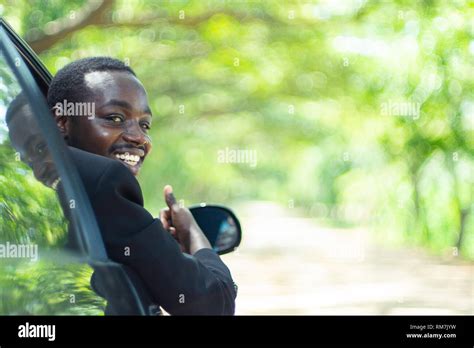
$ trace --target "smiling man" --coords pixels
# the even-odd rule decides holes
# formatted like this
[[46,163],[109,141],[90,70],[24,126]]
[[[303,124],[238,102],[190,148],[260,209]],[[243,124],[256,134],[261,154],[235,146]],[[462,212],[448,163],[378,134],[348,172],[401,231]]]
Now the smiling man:
[[[131,68],[117,60],[105,57],[94,57],[76,61],[61,69],[54,78],[48,93],[48,103],[55,113],[58,126],[69,145],[96,154],[118,160],[126,165],[136,177],[146,157],[151,150],[152,144],[148,132],[151,127],[152,117],[145,89]],[[86,113],[80,114],[58,114],[56,106],[69,103],[80,105],[87,103],[94,106],[87,109],[96,111],[93,117]]]
[[[151,126],[152,117],[145,89],[132,70],[120,61],[106,57],[94,57],[79,60],[69,64],[60,70],[54,78],[48,92],[48,102],[54,114],[58,126],[71,151],[71,155],[82,179],[100,228],[109,257],[113,260],[130,267],[141,278],[153,301],[171,314],[199,314],[228,315],[234,313],[235,307],[236,288],[228,269],[217,254],[211,249],[211,245],[187,208],[181,207],[177,203],[170,186],[164,188],[164,197],[168,208],[162,211],[160,219],[155,219],[144,207],[141,189],[135,177],[138,173],[152,147],[148,132]],[[82,110],[95,110],[95,115],[79,114],[59,112],[58,105],[70,105],[93,103],[93,108],[82,107]],[[110,301],[105,314],[121,314],[121,309]],[[100,279],[91,282],[98,293],[104,293]]]
[[24,163],[28,164],[33,171],[35,178],[46,186],[56,189],[59,182],[59,177],[43,136],[31,107],[23,93],[19,94],[11,103],[7,109],[6,118],[6,122],[9,132],[10,141]]

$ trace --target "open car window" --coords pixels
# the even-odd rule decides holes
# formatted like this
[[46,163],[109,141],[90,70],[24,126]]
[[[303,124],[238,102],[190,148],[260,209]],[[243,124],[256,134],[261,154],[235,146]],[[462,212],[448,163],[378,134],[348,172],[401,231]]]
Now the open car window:
[[[25,90],[22,89],[3,53],[0,57],[0,156],[0,314],[85,314],[97,315],[103,313],[104,300],[95,294],[90,287],[92,268],[87,265],[84,247],[71,213],[75,208],[76,201],[67,198],[61,188],[63,178],[59,173],[49,145],[39,122],[37,105],[31,102]],[[18,57],[17,64],[22,63]]]
[[[142,283],[133,270],[109,260],[105,248],[97,222],[82,182],[65,143],[61,137],[45,99],[46,88],[49,83],[49,74],[36,56],[2,19],[0,25],[0,113],[0,233],[0,262],[0,314],[82,314],[99,315],[104,313],[105,305],[104,297],[117,309],[115,314],[134,315],[156,315],[160,313],[152,302]],[[100,284],[100,298],[91,288],[91,279],[95,279],[95,285]]]

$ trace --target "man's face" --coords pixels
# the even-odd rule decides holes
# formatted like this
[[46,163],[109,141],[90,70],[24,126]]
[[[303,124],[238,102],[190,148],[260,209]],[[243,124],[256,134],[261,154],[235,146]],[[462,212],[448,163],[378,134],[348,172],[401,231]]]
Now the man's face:
[[60,129],[68,138],[68,144],[86,151],[117,160],[126,165],[134,175],[137,175],[145,158],[152,147],[151,140],[148,134],[151,124],[152,117],[144,87],[137,78],[128,72],[108,71],[92,72],[85,75],[85,83],[93,97],[88,102],[95,102],[95,118],[68,116],[57,117],[57,122]]
[[13,146],[20,154],[21,160],[29,165],[33,170],[35,178],[47,186],[55,189],[59,181],[59,177],[45,140],[32,113],[31,108],[29,104],[25,104],[22,108],[18,110],[8,125],[10,139]]

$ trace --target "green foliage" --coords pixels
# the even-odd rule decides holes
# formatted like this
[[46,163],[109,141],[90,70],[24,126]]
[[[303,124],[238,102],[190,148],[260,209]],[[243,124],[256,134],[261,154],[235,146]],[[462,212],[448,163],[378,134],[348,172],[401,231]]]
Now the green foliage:
[[[290,201],[310,215],[339,223],[368,224],[384,240],[425,246],[437,253],[451,252],[455,246],[465,258],[474,259],[473,171],[474,167],[473,103],[474,9],[470,1],[319,2],[135,1],[115,2],[107,24],[90,25],[73,33],[41,53],[41,58],[53,73],[72,60],[92,55],[109,55],[128,61],[147,89],[154,116],[152,131],[154,146],[140,177],[148,208],[156,214],[163,205],[162,187],[169,182],[187,204],[204,201],[230,203],[240,200],[267,199],[286,204]],[[35,32],[45,32],[50,20],[67,16],[85,2],[20,2],[14,7],[4,7],[5,16],[26,38],[35,38]],[[218,163],[217,152],[226,148],[256,150],[258,163],[254,168],[247,163]],[[403,103],[420,104],[419,114],[407,116],[396,110]]]
[[0,264],[0,306],[0,313],[12,315],[103,315],[104,301],[92,291],[89,284],[92,271],[89,267],[79,264],[58,265],[58,260],[42,261],[32,263],[4,262]]
[[37,245],[39,261],[21,261],[11,258],[0,258],[0,314],[35,315],[67,314],[72,315],[102,315],[105,302],[93,292],[89,285],[92,271],[87,265],[75,263],[73,258],[65,252],[63,248],[67,238],[67,224],[54,191],[44,186],[35,179],[28,166],[17,160],[13,148],[6,142],[0,145],[0,212],[1,219],[0,230],[0,245],[12,244]]
[[42,247],[55,246],[64,242],[66,225],[55,193],[36,180],[27,165],[15,160],[16,155],[12,147],[5,143],[0,146],[0,160],[2,164],[0,168],[0,213],[2,217],[2,223],[0,227],[0,235],[4,241],[9,241],[13,243],[34,243]]
[[[86,265],[80,263],[64,249],[67,238],[67,223],[55,192],[35,179],[31,169],[23,162],[10,144],[7,127],[3,125],[5,110],[15,95],[21,90],[1,58],[0,65],[0,87],[9,86],[0,99],[0,173],[0,245],[2,252],[0,259],[0,314],[30,315],[81,314],[99,315],[103,313],[104,301],[93,292],[89,284],[92,270]],[[10,245],[37,248],[35,253],[23,258],[15,258],[3,253]]]

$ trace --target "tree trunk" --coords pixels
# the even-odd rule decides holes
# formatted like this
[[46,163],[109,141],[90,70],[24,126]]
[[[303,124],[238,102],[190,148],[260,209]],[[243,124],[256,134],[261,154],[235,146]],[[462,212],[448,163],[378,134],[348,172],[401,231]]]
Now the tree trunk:
[[466,209],[460,209],[459,214],[460,220],[460,224],[458,238],[456,244],[456,245],[458,252],[460,251],[463,245],[463,243],[465,232],[465,227],[468,215],[469,215],[469,209],[464,208]]

